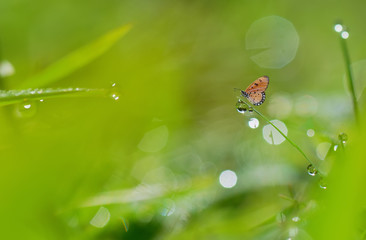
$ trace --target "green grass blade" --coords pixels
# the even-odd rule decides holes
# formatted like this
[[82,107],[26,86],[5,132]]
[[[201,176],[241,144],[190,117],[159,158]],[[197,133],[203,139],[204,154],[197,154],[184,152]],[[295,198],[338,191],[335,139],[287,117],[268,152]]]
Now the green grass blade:
[[352,70],[351,66],[351,62],[349,53],[346,40],[340,34],[339,38],[341,43],[341,46],[345,63],[346,67],[348,84],[349,90],[351,94],[352,99],[353,107],[356,123],[359,124],[359,115],[357,98],[356,96]]
[[60,88],[56,89],[48,88],[43,89],[38,89],[16,90],[0,90],[0,106],[2,106],[24,101],[27,100],[35,100],[55,98],[66,97],[94,96],[107,96],[108,90],[104,89],[97,89],[75,88]]
[[122,37],[130,30],[131,26],[132,25],[128,24],[116,29],[115,29],[89,44],[78,49],[62,58],[45,69],[41,72],[33,76],[20,84],[17,88],[27,88],[42,87],[57,81],[88,64],[95,59],[100,56],[108,50]]
[[255,112],[260,116],[268,123],[278,131],[291,145],[299,151],[299,152],[309,163],[310,164],[314,166],[319,174],[324,175],[325,175],[325,173],[318,169],[316,165],[314,164],[312,160],[310,160],[298,145],[295,143],[289,138],[278,128],[266,117],[261,113],[259,111],[252,107]]
[[254,112],[255,112],[263,119],[269,124],[277,130],[292,146],[297,149],[300,154],[309,162],[309,164],[313,165],[314,167],[320,175],[325,175],[325,173],[318,168],[313,162],[310,158],[307,157],[307,156],[299,146],[295,143],[288,137],[278,128],[265,116],[260,112],[250,105],[244,101],[243,102],[239,96],[238,98],[239,100],[249,108],[252,108]]

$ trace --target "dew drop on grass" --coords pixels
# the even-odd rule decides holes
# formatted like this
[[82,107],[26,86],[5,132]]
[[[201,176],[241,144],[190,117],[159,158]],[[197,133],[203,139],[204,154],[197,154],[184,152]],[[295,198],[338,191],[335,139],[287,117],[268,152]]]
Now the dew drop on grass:
[[120,97],[118,93],[116,92],[112,92],[111,95],[112,98],[117,101],[117,99],[118,101]]
[[319,183],[318,183],[320,188],[323,189],[327,189],[327,184],[325,180],[323,179],[325,178],[320,178]]
[[119,88],[117,83],[112,83],[111,86],[111,90],[109,96],[116,101],[118,101],[120,98]]
[[340,33],[343,29],[343,26],[340,24],[336,24],[334,27],[334,29],[335,31]]
[[15,107],[15,115],[20,118],[29,118],[34,116],[37,112],[37,104],[34,102],[29,101],[25,101],[25,102],[17,104]]
[[345,133],[341,133],[338,135],[338,139],[343,143],[347,143],[346,142],[348,139],[348,135]]
[[334,145],[333,150],[336,151],[337,151],[338,147],[338,145]]
[[296,216],[292,218],[292,221],[295,222],[299,222],[301,220],[300,217]]
[[348,39],[349,37],[349,33],[346,31],[342,31],[341,33],[341,37],[344,39]]
[[238,101],[236,104],[236,108],[239,113],[243,114],[247,111],[247,107],[245,103],[243,101],[239,100]]
[[253,112],[253,108],[251,107],[249,107],[248,110],[248,112],[252,113]]
[[311,176],[315,176],[317,173],[317,171],[315,167],[311,164],[307,167],[308,174]]

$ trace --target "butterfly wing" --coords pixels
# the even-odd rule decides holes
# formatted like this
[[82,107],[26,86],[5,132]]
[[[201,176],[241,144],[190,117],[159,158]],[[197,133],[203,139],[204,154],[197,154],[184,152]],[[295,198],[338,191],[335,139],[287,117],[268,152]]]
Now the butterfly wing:
[[248,95],[248,99],[253,105],[258,106],[262,104],[265,100],[265,93],[263,92],[253,92],[249,94]]
[[254,105],[258,106],[262,104],[265,100],[265,98],[266,96],[264,91],[268,88],[269,82],[269,77],[267,76],[262,76],[257,79],[251,84],[249,86],[245,91],[242,91],[242,94]]
[[267,76],[262,76],[257,79],[251,84],[249,86],[245,91],[246,92],[249,94],[249,93],[254,92],[263,92],[268,88],[269,82],[269,77]]

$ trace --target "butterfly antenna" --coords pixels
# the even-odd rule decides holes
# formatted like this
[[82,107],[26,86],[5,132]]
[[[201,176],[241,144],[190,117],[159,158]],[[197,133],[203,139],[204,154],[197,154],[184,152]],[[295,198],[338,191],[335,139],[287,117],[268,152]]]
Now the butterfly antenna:
[[241,89],[235,88],[233,89],[236,91],[243,91]]

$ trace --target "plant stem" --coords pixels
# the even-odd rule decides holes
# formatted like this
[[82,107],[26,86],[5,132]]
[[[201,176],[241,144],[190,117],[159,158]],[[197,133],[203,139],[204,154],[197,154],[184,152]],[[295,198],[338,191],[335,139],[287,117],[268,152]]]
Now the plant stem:
[[266,117],[261,113],[253,107],[248,105],[247,103],[243,102],[244,103],[249,107],[253,109],[254,113],[255,112],[261,117],[268,123],[274,127],[288,142],[300,152],[303,156],[317,171],[320,175],[325,175],[325,173],[319,170],[315,165],[312,160],[311,161],[297,144],[296,144],[290,139],[279,129]]
[[352,71],[351,67],[351,63],[349,53],[346,41],[346,39],[342,38],[341,34],[339,37],[340,38],[341,46],[343,53],[346,66],[347,76],[349,89],[350,89],[353,105],[353,107],[356,123],[359,124],[359,118],[358,105],[355,90],[354,84]]
[[[1,63],[4,59],[3,60],[2,47],[1,37],[0,40],[0,65]],[[5,89],[4,82],[3,78],[2,77],[0,73],[0,89]]]

